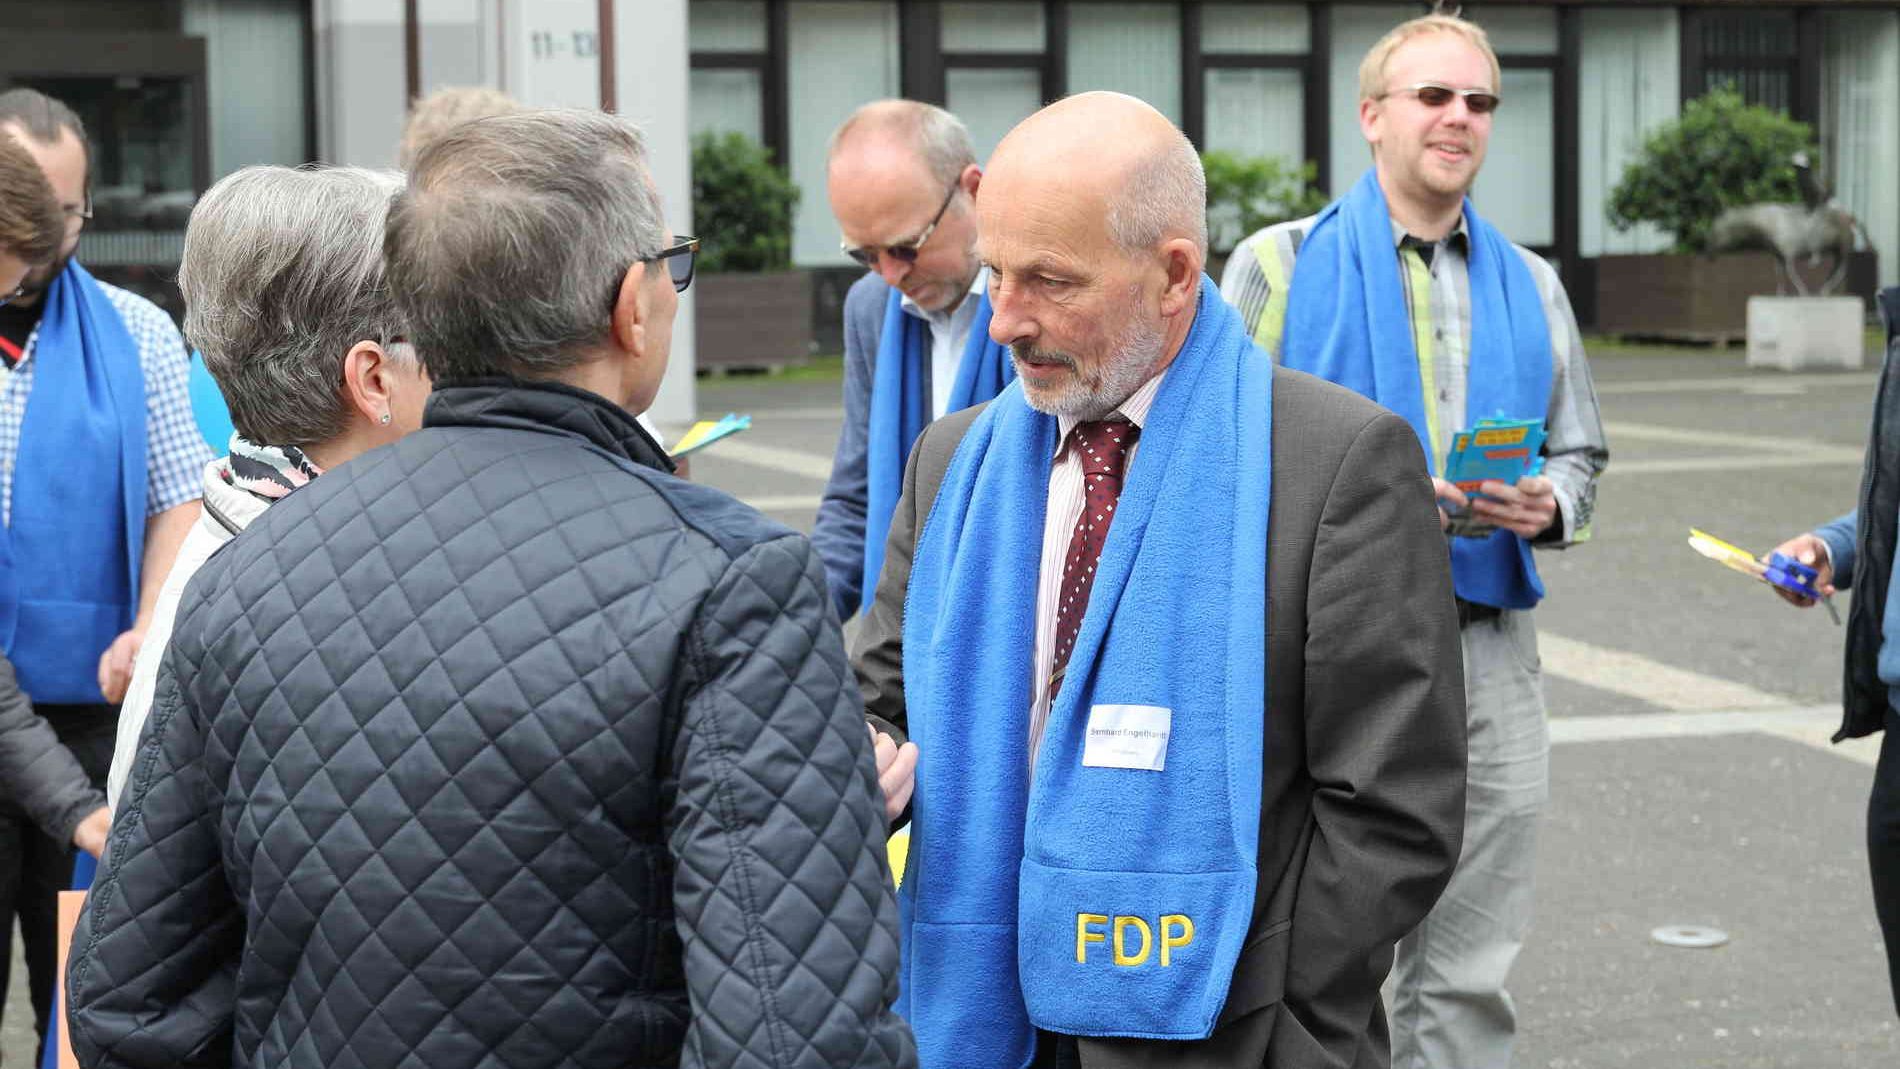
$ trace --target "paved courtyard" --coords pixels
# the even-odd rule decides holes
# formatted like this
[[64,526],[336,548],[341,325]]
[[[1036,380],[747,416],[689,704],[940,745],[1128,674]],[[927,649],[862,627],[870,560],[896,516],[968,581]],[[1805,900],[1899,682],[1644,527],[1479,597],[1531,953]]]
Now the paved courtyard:
[[[1849,508],[1856,489],[1874,373],[1791,374],[1747,371],[1738,352],[1602,352],[1593,359],[1614,459],[1600,490],[1596,538],[1578,550],[1539,557],[1550,595],[1539,615],[1554,743],[1552,800],[1544,830],[1536,929],[1514,976],[1522,1027],[1518,1066],[1554,1069],[1863,1069],[1900,1065],[1900,1043],[1867,885],[1861,823],[1875,746],[1827,744],[1837,718],[1841,632],[1822,611],[1794,612],[1761,587],[1702,560],[1684,542],[1693,525],[1757,552]],[[695,457],[694,478],[728,490],[795,528],[810,530],[841,417],[837,377],[820,373],[701,380],[701,414],[751,413],[756,428]],[[0,1044],[10,1064],[24,1064],[31,1050],[30,1018],[17,964]],[[1731,937],[1718,949],[1672,949],[1651,941],[1651,930],[1668,923],[1717,926]]]

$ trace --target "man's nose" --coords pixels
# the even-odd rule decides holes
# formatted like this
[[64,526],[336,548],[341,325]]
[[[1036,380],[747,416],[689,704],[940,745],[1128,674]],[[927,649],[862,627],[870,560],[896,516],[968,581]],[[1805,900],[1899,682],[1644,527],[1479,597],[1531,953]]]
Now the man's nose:
[[994,342],[1003,345],[1033,342],[1039,331],[1019,289],[1004,284],[993,287],[991,292],[992,316],[989,326],[989,335]]
[[881,278],[889,285],[894,287],[899,286],[912,270],[915,262],[908,262],[892,255],[888,249],[880,249],[878,254],[877,271]]

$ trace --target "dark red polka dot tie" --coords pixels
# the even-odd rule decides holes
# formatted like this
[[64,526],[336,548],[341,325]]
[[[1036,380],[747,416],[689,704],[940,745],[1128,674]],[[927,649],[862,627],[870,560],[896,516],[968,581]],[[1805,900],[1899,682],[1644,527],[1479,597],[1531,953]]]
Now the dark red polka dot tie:
[[1114,514],[1122,486],[1126,454],[1139,436],[1139,428],[1124,420],[1082,422],[1071,430],[1069,448],[1079,454],[1084,472],[1085,504],[1070,541],[1066,556],[1055,630],[1055,653],[1050,679],[1051,702],[1059,691],[1088,603],[1095,572]]

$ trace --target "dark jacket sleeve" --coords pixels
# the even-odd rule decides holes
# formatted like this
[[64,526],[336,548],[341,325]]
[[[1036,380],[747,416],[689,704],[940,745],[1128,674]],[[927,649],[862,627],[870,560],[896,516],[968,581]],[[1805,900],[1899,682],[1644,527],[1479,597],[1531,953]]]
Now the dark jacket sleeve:
[[822,497],[811,538],[823,561],[830,596],[840,618],[847,619],[858,610],[867,580],[863,574],[868,488],[867,460],[868,422],[875,360],[881,326],[879,313],[889,289],[875,275],[867,275],[852,286],[846,297],[844,317],[844,417],[830,475]]
[[1462,842],[1466,763],[1466,726],[1461,641],[1455,618],[1448,559],[1417,438],[1399,417],[1383,413],[1366,425],[1348,450],[1324,504],[1311,564],[1305,668],[1305,730],[1315,826],[1294,909],[1284,1004],[1326,1054],[1273,1065],[1352,1066],[1365,1039],[1396,942],[1425,917],[1448,882]]
[[77,1060],[90,1069],[114,1067],[225,1067],[231,1064],[236,978],[243,942],[243,918],[224,874],[217,830],[217,795],[206,773],[208,720],[179,681],[195,674],[182,627],[160,670],[150,719],[109,837],[105,861],[75,932],[67,971],[68,1023]]
[[75,757],[59,740],[52,726],[37,714],[19,685],[11,663],[0,656],[0,784],[5,784],[7,793],[45,833],[62,843],[69,843],[82,820],[105,804],[104,794],[96,790]]
[[959,439],[972,417],[954,414],[929,426],[920,435],[907,460],[901,495],[891,522],[882,566],[871,604],[856,635],[853,662],[866,715],[881,731],[888,726],[896,738],[906,738],[908,730],[903,683],[903,638],[904,606],[920,523],[934,497],[944,461],[933,463],[929,485],[919,488],[922,460],[938,451],[933,447],[936,437],[947,434]]
[[917,1059],[908,1026],[889,1009],[897,996],[898,949],[894,892],[885,852],[883,809],[870,742],[834,618],[827,608],[822,568],[804,537],[788,536],[752,547],[732,562],[702,607],[689,642],[686,698],[673,758],[677,794],[668,814],[669,844],[676,859],[675,902],[693,1014],[681,1067],[914,1067]]

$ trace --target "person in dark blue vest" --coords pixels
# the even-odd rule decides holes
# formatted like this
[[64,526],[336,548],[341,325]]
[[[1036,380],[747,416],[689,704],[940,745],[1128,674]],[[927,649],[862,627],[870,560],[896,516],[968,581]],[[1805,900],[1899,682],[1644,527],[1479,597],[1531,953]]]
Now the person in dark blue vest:
[[[1774,550],[1817,568],[1816,587],[1825,595],[1845,588],[1853,591],[1845,645],[1843,721],[1834,741],[1885,731],[1868,806],[1867,823],[1868,850],[1876,913],[1884,934],[1896,1011],[1900,1013],[1900,740],[1900,632],[1899,605],[1892,596],[1891,581],[1897,530],[1900,526],[1900,287],[1883,289],[1878,300],[1888,334],[1886,357],[1879,383],[1857,508],[1810,532],[1791,538]],[[1814,600],[1775,588],[1778,595],[1799,607],[1812,607]]]
[[[29,274],[20,295],[0,308],[0,362],[8,368],[0,388],[0,514],[7,530],[0,542],[0,644],[36,710],[50,722],[97,787],[102,785],[115,739],[118,708],[160,586],[199,512],[200,474],[212,456],[193,419],[187,391],[188,357],[175,324],[155,304],[97,280],[74,259],[81,230],[91,214],[89,150],[82,121],[68,106],[31,89],[0,92],[0,130],[33,155],[64,212],[64,238],[55,260]],[[55,969],[56,892],[72,879],[72,845],[47,836],[11,803],[0,803],[0,932],[10,933],[14,914],[19,917],[37,1028],[44,1038],[51,1007]],[[0,934],[0,986],[5,980],[9,935]]]
[[923,427],[947,414],[993,398],[1015,375],[1005,348],[988,338],[990,310],[976,253],[977,228],[974,204],[982,174],[963,123],[941,108],[912,101],[887,99],[860,107],[832,134],[826,185],[845,253],[871,271],[851,287],[845,302],[845,416],[831,472],[811,537],[824,562],[831,594],[840,618],[849,618],[876,584],[891,516],[899,496],[905,459]]

